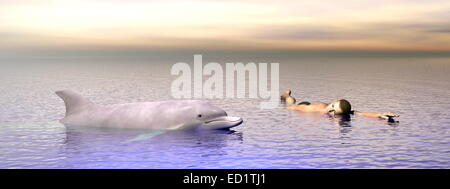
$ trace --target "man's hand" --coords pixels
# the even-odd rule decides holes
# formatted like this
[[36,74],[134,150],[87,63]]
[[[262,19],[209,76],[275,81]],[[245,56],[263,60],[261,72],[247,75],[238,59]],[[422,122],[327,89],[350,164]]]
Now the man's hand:
[[395,117],[399,117],[400,115],[393,113],[389,112],[385,112],[383,113],[379,113],[378,117],[385,119],[393,119]]

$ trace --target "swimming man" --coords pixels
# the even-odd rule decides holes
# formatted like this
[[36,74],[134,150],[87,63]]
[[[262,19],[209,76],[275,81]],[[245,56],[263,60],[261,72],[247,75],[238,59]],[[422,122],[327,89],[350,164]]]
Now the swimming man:
[[379,113],[377,112],[361,112],[351,109],[351,104],[347,100],[343,99],[338,100],[331,103],[315,102],[316,103],[304,102],[296,103],[296,99],[291,96],[291,90],[287,90],[287,91],[281,94],[280,97],[281,100],[286,103],[288,109],[302,111],[302,112],[317,113],[329,114],[336,115],[348,115],[352,114],[361,115],[368,117],[372,117],[386,119],[389,121],[394,121],[394,117],[399,117],[399,115],[394,113],[388,112]]

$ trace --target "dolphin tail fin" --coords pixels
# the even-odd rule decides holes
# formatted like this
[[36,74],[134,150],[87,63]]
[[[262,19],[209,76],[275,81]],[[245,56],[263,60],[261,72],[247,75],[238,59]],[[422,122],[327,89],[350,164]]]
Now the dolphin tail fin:
[[93,105],[93,103],[86,98],[70,90],[63,90],[59,91],[56,91],[55,94],[57,95],[64,101],[66,109],[66,116],[67,116],[75,112],[76,112],[84,107],[91,105]]

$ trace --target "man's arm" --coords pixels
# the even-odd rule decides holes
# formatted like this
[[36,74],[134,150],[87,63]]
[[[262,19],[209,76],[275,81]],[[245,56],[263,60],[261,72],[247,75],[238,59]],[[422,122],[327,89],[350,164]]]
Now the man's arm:
[[394,118],[395,117],[399,117],[400,115],[394,113],[388,112],[379,113],[377,112],[364,112],[354,111],[354,114],[361,115],[368,117],[373,117],[387,119],[389,120]]

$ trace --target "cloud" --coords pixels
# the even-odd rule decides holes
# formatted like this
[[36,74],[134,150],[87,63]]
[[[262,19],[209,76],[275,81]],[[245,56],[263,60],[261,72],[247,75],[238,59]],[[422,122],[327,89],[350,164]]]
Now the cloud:
[[444,28],[440,29],[428,30],[429,32],[444,33],[450,33],[450,28]]
[[370,36],[370,35],[366,33],[362,34],[360,30],[342,28],[330,26],[316,26],[306,25],[302,26],[296,25],[283,25],[281,26],[271,26],[270,29],[263,29],[263,27],[259,29],[255,29],[256,33],[252,36],[263,39],[269,39],[292,40],[306,41],[321,40],[334,40],[363,39]]

